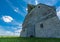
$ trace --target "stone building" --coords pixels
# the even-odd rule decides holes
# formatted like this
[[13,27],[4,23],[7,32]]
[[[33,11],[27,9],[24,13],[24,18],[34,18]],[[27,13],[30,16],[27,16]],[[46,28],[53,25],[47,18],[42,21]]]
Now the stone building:
[[60,37],[60,21],[57,16],[56,12],[56,8],[54,6],[50,6],[43,4],[39,3],[41,4],[35,5],[37,6],[31,5],[28,4],[28,14],[26,16],[24,21],[22,25],[21,37],[33,37],[31,36],[36,37]]

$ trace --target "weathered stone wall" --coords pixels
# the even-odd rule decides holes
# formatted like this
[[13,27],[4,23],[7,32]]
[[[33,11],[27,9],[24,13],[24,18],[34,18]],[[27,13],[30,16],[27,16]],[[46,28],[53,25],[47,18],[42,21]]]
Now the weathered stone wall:
[[25,29],[21,31],[20,36],[21,37],[27,37],[27,28],[25,28]]
[[[60,21],[57,17],[53,17],[53,18],[48,19],[44,21],[42,21],[36,24],[35,30],[36,34],[36,37],[55,37],[60,38]],[[40,27],[41,22],[43,24],[43,28]]]

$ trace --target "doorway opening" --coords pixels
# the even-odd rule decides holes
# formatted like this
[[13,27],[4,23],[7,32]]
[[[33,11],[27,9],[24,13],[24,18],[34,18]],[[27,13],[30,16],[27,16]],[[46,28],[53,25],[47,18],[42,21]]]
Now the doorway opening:
[[30,37],[35,37],[32,35],[30,35]]

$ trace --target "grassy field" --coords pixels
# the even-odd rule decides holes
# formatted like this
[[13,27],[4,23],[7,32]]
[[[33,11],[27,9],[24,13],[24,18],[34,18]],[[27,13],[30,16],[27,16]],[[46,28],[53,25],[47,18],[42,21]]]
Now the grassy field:
[[0,40],[0,42],[60,42],[60,38],[28,38],[16,37],[1,37]]

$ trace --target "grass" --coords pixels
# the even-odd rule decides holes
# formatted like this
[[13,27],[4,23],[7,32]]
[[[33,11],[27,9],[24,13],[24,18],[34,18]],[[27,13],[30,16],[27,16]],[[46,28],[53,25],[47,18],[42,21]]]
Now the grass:
[[60,42],[60,38],[29,38],[17,37],[0,37],[0,42]]

